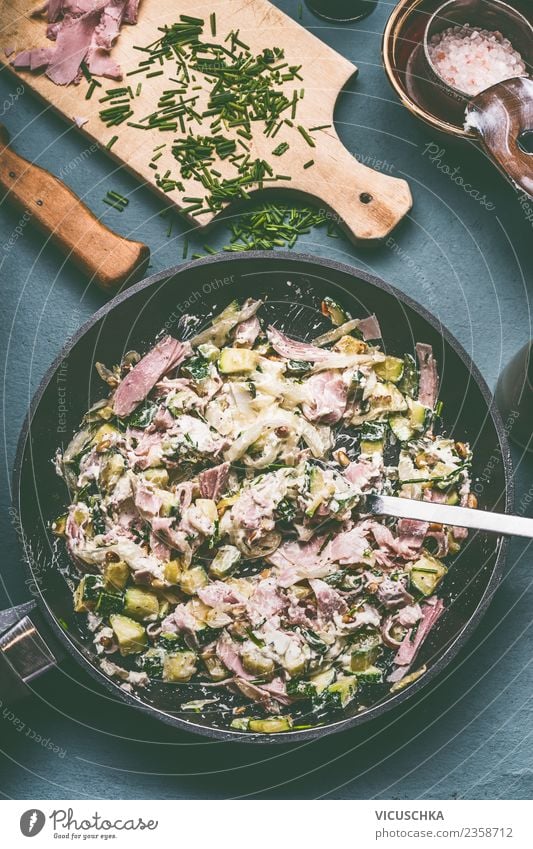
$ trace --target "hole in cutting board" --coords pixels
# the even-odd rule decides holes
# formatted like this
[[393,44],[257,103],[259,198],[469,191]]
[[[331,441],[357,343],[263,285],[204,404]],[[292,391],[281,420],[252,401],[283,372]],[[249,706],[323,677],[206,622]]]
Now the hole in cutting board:
[[522,151],[528,154],[533,154],[533,130],[529,129],[522,132],[518,137],[518,145]]
[[364,192],[359,195],[359,197],[360,201],[364,204],[368,204],[369,203],[373,200],[373,196],[369,193],[368,192]]

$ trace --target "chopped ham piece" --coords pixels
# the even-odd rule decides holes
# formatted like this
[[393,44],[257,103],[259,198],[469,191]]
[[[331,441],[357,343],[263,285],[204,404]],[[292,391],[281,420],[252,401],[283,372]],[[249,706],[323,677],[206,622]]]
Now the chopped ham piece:
[[47,68],[46,76],[58,85],[66,85],[74,81],[77,77],[82,63],[88,51],[99,16],[99,11],[94,11],[76,18],[68,18],[64,20],[63,24],[56,37],[56,45]]
[[434,408],[437,399],[438,385],[438,377],[436,361],[433,356],[433,350],[431,345],[419,343],[416,346],[416,351],[419,363],[420,375],[418,400],[422,404],[432,409]]
[[398,521],[397,525],[397,529],[400,541],[414,551],[419,549],[422,545],[427,535],[429,523],[417,520],[403,518]]
[[202,498],[211,499],[217,501],[225,489],[229,477],[230,463],[224,463],[201,472],[198,477],[200,490]]
[[132,25],[137,23],[138,15],[138,11],[140,0],[127,0],[126,8],[124,16],[124,22]]
[[390,530],[387,526],[377,523],[372,523],[372,533],[376,541],[379,546],[404,559],[412,559],[420,546],[418,539],[414,543],[410,537],[404,538],[395,538]]
[[130,372],[126,375],[117,388],[113,401],[113,407],[117,416],[128,416],[147,396],[156,383],[168,372],[179,365],[191,352],[189,344],[181,342],[167,335],[139,361]]
[[377,318],[374,314],[359,321],[358,329],[362,334],[365,341],[380,339],[382,335],[381,329]]
[[442,600],[436,597],[431,597],[425,601],[421,607],[422,616],[415,635],[411,641],[411,630],[406,634],[395,657],[394,661],[397,666],[405,667],[405,673],[412,663],[420,647],[440,617],[444,609],[444,605]]
[[377,481],[382,473],[382,469],[379,462],[376,462],[373,456],[372,460],[366,458],[362,458],[355,462],[350,463],[344,470],[344,475],[348,481],[362,490],[369,486],[372,482]]
[[338,592],[323,581],[318,579],[314,579],[309,582],[312,589],[316,596],[318,608],[321,618],[327,621],[331,619],[335,613],[342,614],[346,612],[348,608],[346,603],[342,597]]
[[251,348],[254,344],[261,330],[261,326],[259,320],[255,314],[248,319],[242,322],[236,327],[234,335],[234,341],[237,346]]
[[23,51],[16,56],[12,63],[17,68],[26,67],[33,71],[46,68],[46,74],[55,84],[62,85],[80,81],[81,65],[85,61],[91,74],[116,79],[122,79],[122,72],[116,61],[111,58],[110,52],[119,35],[123,22],[136,23],[139,0],[49,0],[35,11],[34,15],[46,13],[48,23],[46,31],[47,38],[56,43],[54,48],[39,48]]
[[310,421],[319,421],[325,424],[333,424],[339,421],[345,412],[347,400],[347,387],[343,380],[340,371],[324,371],[310,377],[306,384],[312,400],[302,405],[302,410],[306,418]]
[[299,361],[312,362],[320,362],[331,358],[331,352],[327,349],[322,349],[314,345],[307,343],[299,342],[290,338],[272,326],[267,329],[267,336],[271,345],[278,354],[283,357]]

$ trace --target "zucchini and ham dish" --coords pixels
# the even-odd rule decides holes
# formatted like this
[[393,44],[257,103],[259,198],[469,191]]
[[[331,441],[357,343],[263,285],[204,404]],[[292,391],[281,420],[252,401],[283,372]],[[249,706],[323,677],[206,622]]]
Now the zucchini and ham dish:
[[416,662],[418,652],[444,610],[439,588],[447,572],[446,558],[457,553],[467,532],[463,529],[429,525],[421,521],[377,519],[364,510],[367,492],[474,506],[469,477],[471,454],[468,445],[440,435],[437,366],[430,346],[419,342],[415,354],[385,355],[377,317],[352,318],[328,298],[321,303],[331,329],[309,342],[297,341],[261,320],[261,301],[230,304],[208,327],[186,342],[165,335],[142,357],[130,351],[116,367],[96,366],[110,392],[87,412],[80,430],[55,462],[71,493],[68,511],[52,528],[64,538],[79,575],[74,591],[75,612],[87,619],[103,671],[120,679],[125,688],[186,684],[204,697],[185,704],[176,687],[176,710],[226,710],[226,724],[241,731],[276,732],[319,722],[338,709],[362,710],[390,690],[402,688],[425,672]]

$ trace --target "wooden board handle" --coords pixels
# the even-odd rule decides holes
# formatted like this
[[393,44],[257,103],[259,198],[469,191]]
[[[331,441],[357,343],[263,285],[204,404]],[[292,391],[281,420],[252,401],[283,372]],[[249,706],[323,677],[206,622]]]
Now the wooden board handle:
[[58,179],[47,171],[23,159],[7,146],[8,137],[5,129],[0,124],[0,188],[4,190],[3,200],[7,197],[26,210],[30,217],[77,265],[84,273],[106,292],[112,293],[124,285],[132,283],[146,267],[150,253],[146,245],[121,237],[102,224],[77,196]]
[[311,195],[335,212],[338,220],[355,240],[383,240],[412,208],[412,196],[407,182],[364,165],[351,155],[334,132],[330,129],[327,143],[320,143],[315,150],[310,150],[310,159],[314,159],[314,165],[306,169],[302,169],[289,185],[293,188]]
[[481,139],[482,145],[492,160],[518,190],[522,191],[533,200],[533,156],[520,148],[519,141],[521,134],[533,131],[533,80],[526,78],[514,78],[495,85],[473,98],[466,111],[466,123],[477,131]]

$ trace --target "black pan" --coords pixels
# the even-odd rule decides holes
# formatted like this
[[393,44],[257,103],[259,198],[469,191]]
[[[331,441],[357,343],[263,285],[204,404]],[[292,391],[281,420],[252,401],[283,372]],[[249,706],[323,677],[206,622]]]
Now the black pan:
[[95,361],[113,364],[129,349],[146,350],[163,327],[178,336],[195,329],[180,318],[187,312],[205,321],[235,298],[241,301],[250,296],[267,298],[261,314],[289,334],[303,339],[322,331],[319,302],[327,295],[342,303],[354,316],[377,313],[389,353],[412,351],[417,340],[432,344],[439,364],[445,428],[474,446],[474,484],[482,509],[511,510],[511,462],[503,424],[492,404],[491,394],[476,367],[456,340],[422,307],[381,280],[338,263],[295,254],[267,252],[209,258],[160,273],[132,287],[105,306],[70,340],[41,383],[21,434],[15,470],[15,504],[23,533],[26,565],[47,624],[57,639],[98,682],[127,703],[169,724],[221,740],[237,739],[252,742],[284,742],[309,739],[366,722],[414,695],[451,662],[482,617],[501,578],[506,546],[505,539],[480,533],[471,536],[449,574],[443,588],[448,608],[420,653],[418,661],[427,665],[426,675],[393,696],[387,691],[379,692],[377,701],[359,714],[348,706],[344,714],[319,726],[280,735],[245,734],[227,729],[228,719],[217,712],[201,714],[180,713],[180,703],[196,697],[189,686],[156,685],[139,696],[126,692],[99,670],[89,634],[78,624],[67,579],[72,568],[63,546],[49,533],[49,523],[65,509],[66,491],[50,460],[59,444],[67,444],[88,407],[106,391],[94,370]]

